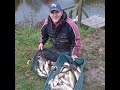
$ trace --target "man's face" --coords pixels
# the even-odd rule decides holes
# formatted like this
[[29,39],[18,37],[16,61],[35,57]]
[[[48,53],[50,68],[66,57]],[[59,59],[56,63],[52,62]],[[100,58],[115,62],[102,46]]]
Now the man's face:
[[63,13],[63,11],[58,11],[54,10],[50,12],[50,16],[54,24],[56,24],[60,19]]

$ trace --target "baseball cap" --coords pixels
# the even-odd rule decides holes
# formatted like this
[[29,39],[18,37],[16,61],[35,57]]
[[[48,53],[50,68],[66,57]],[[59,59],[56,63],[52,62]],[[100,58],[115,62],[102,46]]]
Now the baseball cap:
[[56,2],[54,2],[50,4],[49,10],[51,13],[52,10],[61,11],[62,10],[60,5]]

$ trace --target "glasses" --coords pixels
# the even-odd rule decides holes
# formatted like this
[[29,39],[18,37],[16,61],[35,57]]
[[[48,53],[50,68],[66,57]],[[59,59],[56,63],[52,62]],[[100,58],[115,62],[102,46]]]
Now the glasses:
[[49,12],[53,14],[54,13],[59,13],[59,11],[58,11],[52,10],[54,11]]

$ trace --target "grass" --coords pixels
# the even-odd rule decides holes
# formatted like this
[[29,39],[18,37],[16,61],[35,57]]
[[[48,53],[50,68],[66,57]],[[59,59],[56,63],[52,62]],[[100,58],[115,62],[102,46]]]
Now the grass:
[[78,27],[81,37],[85,37],[88,33],[93,33],[94,31],[94,29],[90,28],[86,29],[83,27],[78,26]]
[[16,84],[16,90],[43,90],[44,85],[44,81],[46,80],[40,78],[36,76],[32,70],[31,65],[31,61],[29,66],[27,63],[28,60],[32,60],[33,57],[38,48],[39,36],[39,30],[32,29],[28,28],[18,28],[18,29],[15,34],[15,68]]
[[[45,79],[41,78],[36,75],[35,74],[32,69],[31,66],[32,59],[34,55],[38,49],[39,36],[40,32],[38,31],[41,31],[37,29],[33,29],[25,27],[18,27],[17,29],[16,27],[15,36],[15,83],[16,81],[15,85],[15,89],[18,90],[44,90],[44,87]],[[91,32],[94,30],[85,30],[84,28],[80,28],[79,26],[79,30],[80,32],[82,37],[86,35],[86,34]],[[48,42],[45,46],[45,47],[49,47],[50,46],[49,41]],[[27,61],[30,60],[30,64],[28,66]]]

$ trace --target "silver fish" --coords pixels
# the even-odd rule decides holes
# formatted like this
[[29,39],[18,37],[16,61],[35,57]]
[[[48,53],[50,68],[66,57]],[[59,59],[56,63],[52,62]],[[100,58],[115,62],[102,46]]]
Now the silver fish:
[[64,83],[68,85],[70,85],[70,82],[64,78],[60,78],[63,82]]
[[59,73],[58,76],[58,78],[64,77],[65,75],[65,73]]
[[77,70],[74,70],[74,73],[77,80],[78,81],[80,74]]
[[70,67],[67,67],[63,68],[61,72],[67,72],[72,68]]
[[44,69],[46,72],[48,76],[49,73],[49,67],[48,62],[47,60],[45,64],[44,67],[45,65]]
[[47,74],[44,70],[44,63],[40,63],[42,62],[38,60],[39,64],[39,68],[42,72],[43,74]]
[[62,85],[63,83],[60,78],[58,81],[58,85]]
[[65,86],[63,85],[59,85],[57,86],[52,88],[52,90],[66,90]]
[[53,80],[53,86],[57,86],[58,82],[59,82],[58,78],[57,74]]
[[41,55],[39,61],[41,61],[41,63],[45,63],[46,61],[47,60],[43,57]]
[[65,74],[64,77],[65,78],[69,80],[70,79],[69,76],[69,72]]
[[73,90],[70,86],[65,84],[64,82],[63,85],[64,87],[65,85],[66,90]]
[[44,74],[37,68],[38,75],[45,77],[47,76]]
[[71,71],[69,71],[70,83],[70,84],[73,89],[76,82],[77,81],[73,72]]
[[53,83],[53,79],[50,81],[49,82],[51,89],[52,90],[54,88]]
[[80,74],[81,72],[80,67],[78,65],[77,68],[77,72],[78,70]]
[[62,65],[69,66],[71,65],[67,62],[66,62]]

